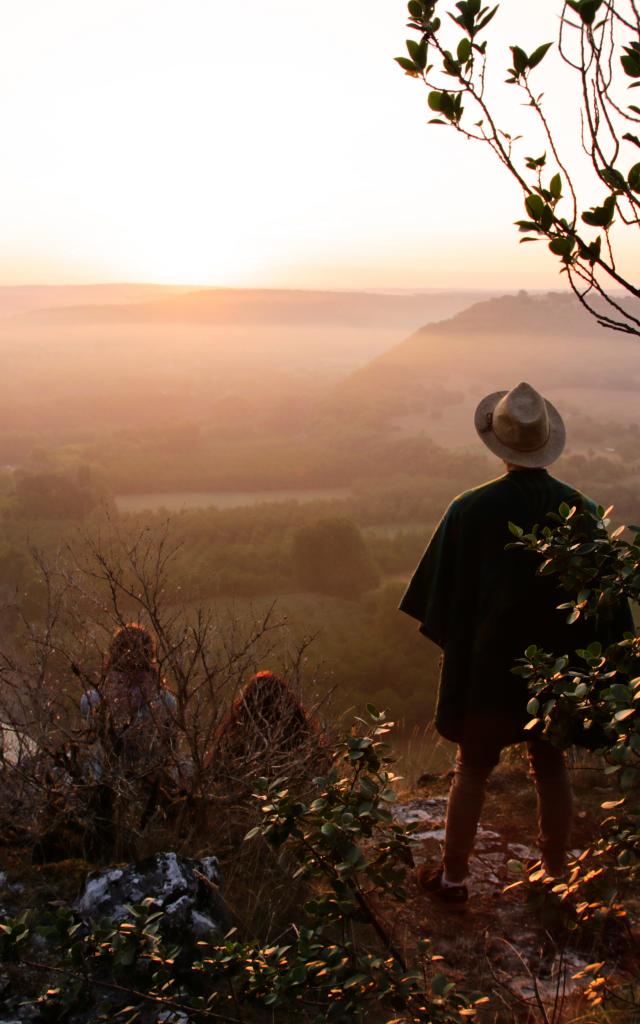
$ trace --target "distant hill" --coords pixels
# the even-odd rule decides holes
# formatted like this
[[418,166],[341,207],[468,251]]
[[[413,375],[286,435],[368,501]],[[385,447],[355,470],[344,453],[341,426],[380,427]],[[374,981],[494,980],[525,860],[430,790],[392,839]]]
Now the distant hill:
[[379,292],[258,289],[205,288],[146,301],[139,297],[129,300],[84,302],[80,304],[48,304],[48,308],[33,308],[17,318],[22,323],[54,326],[65,325],[115,325],[119,324],[158,325],[180,324],[191,325],[312,325],[391,327],[406,331],[418,324],[451,316],[477,300],[483,293],[469,291],[459,292],[388,294]]
[[351,417],[383,420],[398,432],[414,435],[423,432],[447,444],[472,443],[471,415],[480,396],[527,380],[568,411],[630,422],[639,419],[640,369],[640,340],[601,328],[570,295],[551,293],[542,297],[520,293],[477,303],[442,322],[426,325],[337,385],[330,407],[333,416],[346,409]]
[[127,283],[121,284],[65,285],[36,285],[0,286],[0,317],[9,317],[44,308],[53,309],[64,307],[145,302],[162,297],[167,297],[188,291],[193,292],[193,286],[165,285]]

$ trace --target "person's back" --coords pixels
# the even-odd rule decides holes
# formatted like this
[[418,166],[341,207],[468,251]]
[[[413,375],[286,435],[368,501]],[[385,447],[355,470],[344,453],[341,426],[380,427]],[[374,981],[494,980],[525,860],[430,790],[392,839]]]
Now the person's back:
[[314,718],[308,714],[299,698],[287,682],[266,669],[255,674],[238,696],[218,730],[212,755],[215,771],[230,781],[246,780],[261,775],[272,777],[283,774],[293,778],[297,775],[307,775],[312,767],[315,773],[320,770],[326,754],[324,738]]
[[149,632],[138,624],[130,623],[116,631],[110,646],[101,683],[98,688],[86,691],[81,702],[81,713],[91,723],[103,746],[105,756],[129,762],[131,767],[138,759],[148,761],[151,756],[156,760],[164,761],[175,730],[176,700],[163,682],[156,660],[155,644]]
[[157,661],[155,643],[149,631],[134,622],[116,630],[111,642],[100,681],[82,695],[80,708],[91,736],[90,776],[93,786],[88,817],[92,824],[86,843],[88,853],[102,859],[117,847],[117,836],[126,837],[128,848],[133,849],[136,832],[144,828],[157,807],[164,784],[170,781],[170,769],[175,767],[176,717],[177,701],[164,683]]
[[554,577],[535,575],[539,562],[533,554],[509,548],[511,522],[527,530],[546,523],[548,513],[557,511],[561,503],[595,509],[594,504],[574,488],[554,478],[543,468],[513,468],[504,475],[459,496],[450,504],[401,602],[400,609],[420,621],[421,631],[445,650],[436,723],[440,734],[456,742],[478,717],[490,720],[494,731],[501,727],[505,743],[521,739],[526,717],[526,685],[510,671],[531,642],[552,651],[583,646],[593,637],[582,623],[570,628],[556,606],[563,600]]
[[[565,438],[564,425],[556,409],[526,383],[508,392],[498,392],[484,398],[476,411],[476,428],[485,444],[507,464],[507,474],[463,494],[452,502],[437,528],[400,604],[400,609],[419,621],[420,631],[444,649],[435,725],[442,735],[459,744],[448,808],[443,866],[418,875],[423,888],[445,899],[467,899],[464,883],[483,800],[485,784],[505,745],[526,740],[538,794],[539,841],[546,869],[556,875],[563,871],[572,813],[571,792],[562,752],[525,732],[528,696],[526,682],[511,671],[531,643],[558,654],[570,653],[594,640],[593,625],[580,621],[571,627],[557,607],[564,599],[553,576],[535,574],[540,562],[530,552],[510,546],[509,522],[529,531],[535,526],[548,525],[547,514],[557,512],[561,503],[593,511],[595,505],[577,490],[551,476],[545,468],[561,454]],[[619,629],[631,627],[629,608],[620,608]]]

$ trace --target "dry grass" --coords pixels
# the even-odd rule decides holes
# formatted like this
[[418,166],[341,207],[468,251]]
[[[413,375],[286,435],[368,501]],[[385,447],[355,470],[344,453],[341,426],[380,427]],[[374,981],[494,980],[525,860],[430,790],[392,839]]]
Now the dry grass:
[[456,746],[439,736],[433,723],[408,729],[400,723],[398,730],[394,735],[393,744],[393,752],[397,760],[397,772],[401,777],[403,790],[411,791],[421,784],[421,779],[425,782],[434,781],[441,776],[446,776],[453,766]]

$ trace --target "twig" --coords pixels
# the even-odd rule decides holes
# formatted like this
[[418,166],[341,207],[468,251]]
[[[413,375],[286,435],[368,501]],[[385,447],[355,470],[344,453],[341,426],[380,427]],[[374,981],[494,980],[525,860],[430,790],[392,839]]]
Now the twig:
[[173,1001],[163,997],[153,995],[120,985],[114,982],[109,982],[85,975],[81,973],[35,961],[23,960],[16,966],[22,966],[48,973],[53,973],[94,985],[104,989],[117,992],[128,997],[134,997],[153,1004],[169,1008],[188,1015],[195,1015],[232,1024],[242,1024],[241,1020],[217,1013],[211,1010],[203,1010]]

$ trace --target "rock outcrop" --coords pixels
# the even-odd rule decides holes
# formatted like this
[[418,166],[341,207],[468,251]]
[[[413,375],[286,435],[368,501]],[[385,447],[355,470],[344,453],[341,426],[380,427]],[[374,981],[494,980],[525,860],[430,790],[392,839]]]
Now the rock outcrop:
[[131,907],[148,898],[153,899],[153,908],[163,912],[161,927],[167,937],[180,935],[182,942],[187,935],[194,940],[213,937],[220,939],[232,926],[232,919],[221,893],[222,880],[217,859],[212,856],[197,860],[185,858],[173,852],[163,852],[129,865],[109,868],[89,875],[83,892],[73,907],[80,917],[87,921],[107,919],[115,924],[132,918]]

